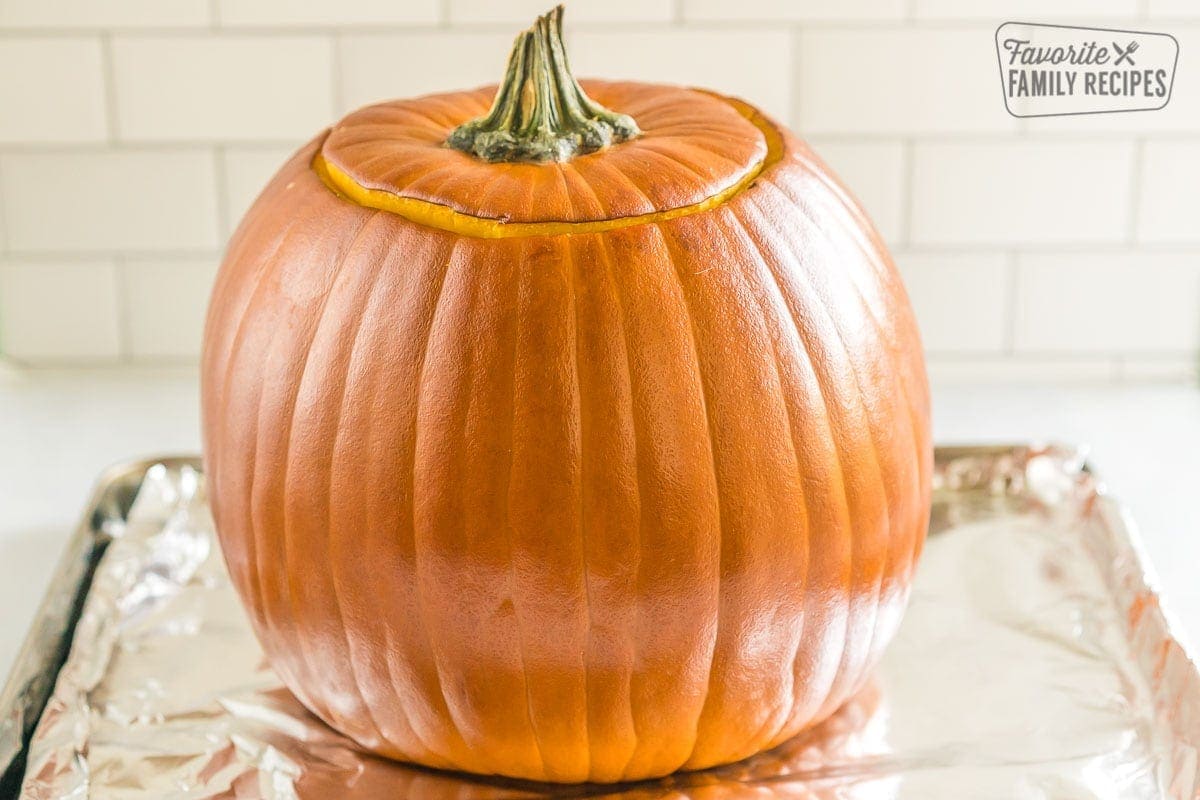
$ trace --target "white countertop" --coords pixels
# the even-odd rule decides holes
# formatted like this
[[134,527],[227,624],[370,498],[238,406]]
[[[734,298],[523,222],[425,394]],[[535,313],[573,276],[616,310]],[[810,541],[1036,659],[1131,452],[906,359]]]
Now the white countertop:
[[[0,673],[6,673],[41,597],[52,568],[79,515],[96,474],[112,463],[148,455],[199,451],[197,379],[194,369],[115,370],[0,372],[0,609]],[[939,443],[1056,441],[1090,445],[1090,460],[1114,494],[1132,508],[1169,609],[1174,612],[1190,645],[1200,644],[1200,499],[1200,389],[1179,386],[1109,387],[980,384],[934,386],[935,437]]]

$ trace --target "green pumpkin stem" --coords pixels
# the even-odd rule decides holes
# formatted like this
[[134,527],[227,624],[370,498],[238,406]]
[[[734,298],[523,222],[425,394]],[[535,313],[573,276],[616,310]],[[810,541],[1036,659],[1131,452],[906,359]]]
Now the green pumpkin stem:
[[562,162],[638,136],[641,132],[632,118],[605,108],[588,97],[571,73],[562,40],[562,5],[538,18],[532,27],[516,37],[504,77],[488,114],[460,125],[448,137],[446,145],[489,162]]

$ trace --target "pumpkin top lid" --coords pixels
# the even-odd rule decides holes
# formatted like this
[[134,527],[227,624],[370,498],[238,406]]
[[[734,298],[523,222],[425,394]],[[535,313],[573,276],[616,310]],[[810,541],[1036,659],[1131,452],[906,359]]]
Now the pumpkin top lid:
[[504,84],[494,87],[385,102],[353,112],[333,127],[321,145],[314,167],[332,189],[362,205],[392,211],[429,224],[486,235],[489,230],[531,224],[629,223],[649,214],[675,216],[712,207],[750,183],[764,168],[775,129],[744,103],[701,90],[632,82],[577,81],[569,73],[560,38],[561,6],[516,39]]

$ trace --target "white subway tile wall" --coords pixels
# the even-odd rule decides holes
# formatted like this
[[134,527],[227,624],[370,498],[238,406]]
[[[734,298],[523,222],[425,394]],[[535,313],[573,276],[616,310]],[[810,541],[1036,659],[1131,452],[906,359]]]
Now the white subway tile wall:
[[1200,6],[1192,0],[1147,0],[1149,15],[1153,18],[1200,18]]
[[109,29],[178,27],[183,28],[208,27],[212,22],[210,0],[51,0],[0,0],[0,27],[13,30],[36,29],[52,30],[65,29]]
[[960,252],[930,253],[917,251],[903,254],[898,262],[911,301],[920,321],[923,344],[931,356],[952,355],[988,355],[1008,352],[1012,347],[1008,320],[1013,276],[1009,256],[997,253]]
[[[1195,381],[1200,354],[1200,113],[1200,2],[1182,0],[567,0],[568,45],[578,74],[698,84],[741,95],[797,129],[865,206],[894,252],[917,313],[935,380]],[[514,33],[553,0],[0,0],[0,246],[0,357],[27,364],[196,362],[206,301],[222,248],[263,185],[297,147],[348,110],[377,100],[491,83],[499,77]],[[999,89],[993,30],[1011,18],[1173,33],[1182,47],[1173,98],[1162,112],[1019,120],[1005,113]]]
[[900,21],[905,17],[908,0],[843,0],[839,2],[824,0],[741,0],[734,2],[727,0],[682,0],[682,13],[686,20],[731,22],[748,21],[787,21],[797,23],[821,21]]
[[[449,24],[454,25],[476,25],[492,23],[501,23],[520,28],[528,25],[530,20],[544,12],[552,5],[543,0],[448,0]],[[675,18],[674,0],[568,0],[572,23],[653,21],[666,22]]]
[[226,238],[232,234],[243,216],[274,174],[288,159],[297,148],[289,146],[228,146],[218,151],[220,166],[220,184],[223,188],[223,202],[221,226],[222,237]]
[[790,75],[792,71],[794,36],[776,27],[655,29],[635,26],[629,30],[577,30],[567,37],[572,66],[577,74],[602,76],[615,79],[654,80],[707,87],[750,99],[762,109],[782,120],[790,119]]
[[217,271],[217,259],[211,256],[184,258],[154,257],[137,256],[126,259],[119,267],[120,306],[124,313],[127,342],[130,353],[135,359],[164,360],[193,357],[199,350],[205,311],[203,304],[194,302],[195,296],[207,296]]
[[60,37],[54,38],[0,39],[0,109],[0,143],[37,143],[104,142],[108,135],[101,43],[93,37]]
[[339,114],[374,102],[399,97],[409,97],[456,88],[470,88],[496,82],[503,73],[512,40],[506,32],[455,32],[440,30],[416,30],[396,33],[344,34],[338,42],[339,68]]
[[173,36],[116,37],[111,44],[117,138],[131,142],[185,141],[290,141],[321,129],[332,117],[332,42],[322,36]]
[[0,212],[5,218],[8,252],[19,255],[69,252],[119,254],[130,251],[212,250],[221,246],[218,235],[215,154],[210,150],[194,148],[164,150],[158,149],[69,150],[58,149],[0,154]]
[[116,267],[112,259],[94,259],[9,260],[0,265],[0,339],[7,353],[18,360],[49,363],[82,360],[114,363],[120,356],[119,315],[117,295]]
[[1190,141],[1146,141],[1142,154],[1141,177],[1137,202],[1137,237],[1144,242],[1200,242],[1200,140]]
[[867,209],[873,222],[887,242],[902,242],[904,227],[906,200],[907,151],[903,141],[859,142],[848,142],[814,136],[809,142],[819,156],[837,175],[856,199]]
[[1012,138],[993,142],[953,142],[917,143],[913,150],[910,240],[918,245],[1035,245],[1124,242],[1129,238],[1135,144],[1125,141],[1072,141],[1034,142]]
[[1023,288],[1016,303],[1015,349],[1028,353],[1161,354],[1185,352],[1200,339],[1200,261],[1193,254],[1170,252],[1143,252],[1121,253],[1089,252],[1018,255],[1017,284]]
[[816,28],[800,31],[795,87],[797,129],[805,134],[873,135],[999,133],[1015,131],[1018,120],[1008,114],[1000,97],[997,59],[992,39],[995,25],[982,24],[965,27],[936,27]]
[[217,23],[225,27],[239,27],[244,26],[267,29],[286,27],[417,24],[422,25],[434,25],[440,21],[440,0],[338,0],[334,2],[315,2],[311,0],[216,0],[215,11]]
[[931,19],[963,19],[1039,21],[1045,20],[1075,24],[1088,24],[1088,20],[1096,19],[1105,20],[1104,24],[1109,24],[1113,18],[1131,18],[1137,14],[1140,0],[969,0],[914,0],[914,15],[918,20]]

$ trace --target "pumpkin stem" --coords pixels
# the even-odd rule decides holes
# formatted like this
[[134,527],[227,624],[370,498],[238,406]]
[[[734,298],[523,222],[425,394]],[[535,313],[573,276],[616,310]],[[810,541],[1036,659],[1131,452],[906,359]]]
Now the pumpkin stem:
[[446,145],[489,162],[561,162],[638,136],[641,132],[631,117],[607,109],[590,99],[571,74],[562,40],[563,5],[559,5],[537,19],[533,26],[516,37],[505,74],[489,113],[460,125],[448,137]]

